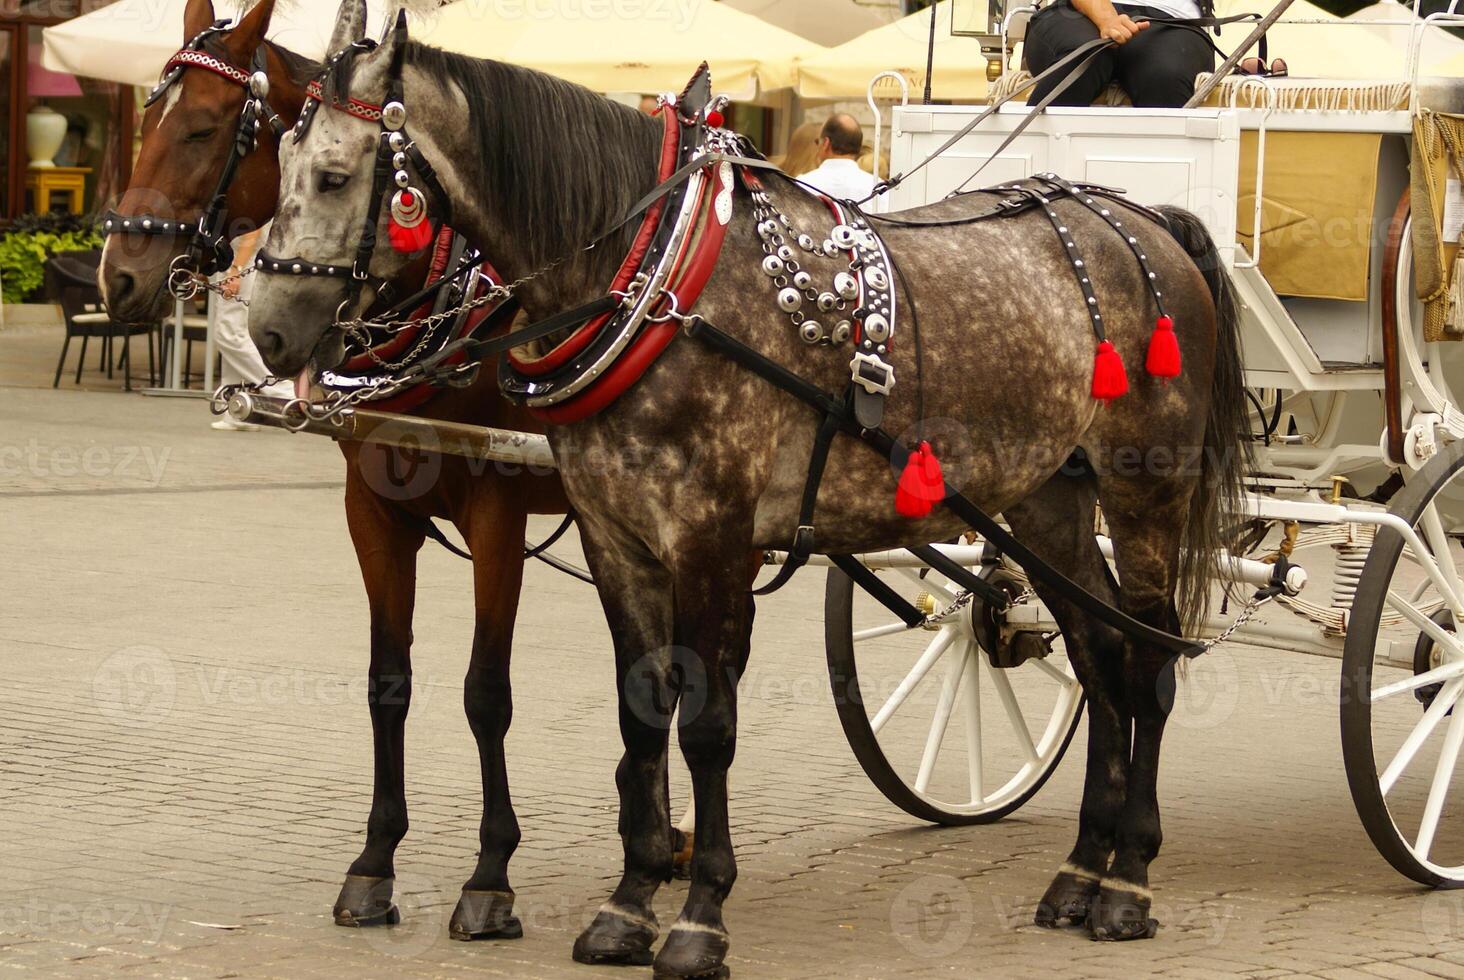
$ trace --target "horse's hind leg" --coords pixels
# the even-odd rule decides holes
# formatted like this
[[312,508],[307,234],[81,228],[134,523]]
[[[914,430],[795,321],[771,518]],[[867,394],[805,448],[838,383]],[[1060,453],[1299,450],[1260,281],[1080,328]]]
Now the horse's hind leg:
[[465,885],[449,925],[449,935],[458,940],[519,938],[524,930],[513,913],[515,895],[509,883],[508,864],[522,837],[511,800],[503,742],[512,720],[512,694],[510,680],[511,649],[522,582],[525,510],[499,489],[476,493],[465,523],[474,566],[475,596],[475,630],[471,658],[464,686],[464,708],[479,751],[483,799],[478,861],[475,871]]
[[[1133,747],[1127,774],[1125,799],[1117,829],[1114,853],[1089,922],[1095,939],[1118,940],[1152,937],[1158,925],[1150,916],[1149,866],[1159,852],[1162,839],[1157,789],[1161,742],[1175,687],[1176,656],[1168,650],[1126,638],[1123,648],[1123,674],[1127,705],[1133,717]],[[1115,546],[1118,573],[1122,586],[1121,608],[1131,616],[1151,626],[1174,632],[1180,628],[1174,602],[1178,576],[1181,538],[1193,486],[1179,478],[1163,479],[1152,475],[1141,481],[1105,480],[1102,487],[1104,511]]]
[[416,576],[416,555],[424,539],[420,523],[405,516],[367,487],[354,460],[348,460],[346,503],[348,523],[367,592],[370,610],[370,663],[368,681],[368,702],[373,732],[374,762],[374,790],[364,849],[351,867],[333,910],[336,924],[346,926],[394,924],[399,915],[392,902],[395,850],[408,829],[404,781],[404,726],[410,704],[412,681],[410,655]]
[[651,903],[658,886],[673,876],[672,828],[667,797],[667,743],[680,687],[674,675],[678,668],[672,646],[670,573],[637,543],[596,528],[581,515],[582,537],[614,643],[619,701],[619,719],[624,752],[615,777],[620,794],[619,829],[625,854],[621,881],[589,926],[576,938],[572,957],[580,963],[649,965],[659,928]]
[[[1089,747],[1076,844],[1039,903],[1034,920],[1040,925],[1082,924],[1088,917],[1114,846],[1116,825],[1124,802],[1130,725],[1123,697],[1120,634],[1061,598],[1039,581],[1034,587],[1061,627],[1069,659],[1087,697]],[[1094,526],[1096,484],[1087,472],[1076,475],[1058,474],[1020,505],[1004,512],[1014,531],[1022,541],[1088,591],[1111,602],[1117,600],[1097,545]]]

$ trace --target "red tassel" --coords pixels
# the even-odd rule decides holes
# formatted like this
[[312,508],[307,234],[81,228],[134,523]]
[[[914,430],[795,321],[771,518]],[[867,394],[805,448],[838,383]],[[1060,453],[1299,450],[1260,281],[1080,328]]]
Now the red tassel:
[[1179,376],[1181,372],[1181,356],[1172,318],[1166,315],[1158,318],[1154,332],[1151,336],[1146,359],[1146,369],[1151,376],[1167,379]]
[[909,519],[917,519],[929,516],[935,503],[945,498],[945,486],[941,464],[933,452],[928,442],[921,442],[918,448],[911,453],[898,483],[895,501],[896,512]]
[[1094,374],[1092,386],[1092,397],[1106,403],[1118,398],[1128,391],[1128,382],[1121,357],[1110,341],[1104,340],[1099,344],[1095,360]]
[[715,110],[707,112],[705,120],[708,127],[713,128],[722,128],[725,124],[725,116],[721,111]]

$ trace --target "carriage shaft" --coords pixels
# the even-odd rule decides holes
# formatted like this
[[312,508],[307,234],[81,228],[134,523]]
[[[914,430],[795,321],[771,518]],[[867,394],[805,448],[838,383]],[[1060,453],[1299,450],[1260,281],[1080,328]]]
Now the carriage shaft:
[[348,409],[333,420],[302,419],[286,412],[290,400],[249,393],[238,393],[229,401],[228,414],[236,421],[326,436],[338,441],[370,443],[488,461],[536,467],[547,471],[556,468],[546,437],[542,435],[363,409]]

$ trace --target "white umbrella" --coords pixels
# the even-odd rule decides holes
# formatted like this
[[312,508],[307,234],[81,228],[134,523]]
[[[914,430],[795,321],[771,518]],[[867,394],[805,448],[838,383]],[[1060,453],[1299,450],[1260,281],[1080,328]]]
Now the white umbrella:
[[[118,0],[93,12],[44,29],[43,65],[48,69],[125,84],[148,87],[156,82],[165,63],[183,42],[185,0]],[[294,52],[317,60],[325,56],[339,5],[331,0],[297,0],[279,3],[272,16],[268,38]],[[384,25],[400,4],[389,0],[367,0],[373,27]],[[248,5],[228,0],[215,0],[215,15],[237,19],[241,8]]]

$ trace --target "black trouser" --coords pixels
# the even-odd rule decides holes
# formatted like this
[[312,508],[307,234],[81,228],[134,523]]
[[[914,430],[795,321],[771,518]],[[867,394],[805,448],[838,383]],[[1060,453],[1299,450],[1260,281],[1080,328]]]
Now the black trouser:
[[[1181,107],[1193,95],[1195,78],[1199,73],[1214,70],[1214,49],[1199,29],[1154,23],[1124,44],[1102,52],[1076,81],[1052,103],[1061,106],[1090,106],[1111,82],[1117,80],[1138,107]],[[1099,36],[1097,27],[1067,0],[1062,0],[1036,13],[1029,26],[1025,46],[1025,57],[1029,71],[1036,76],[1072,51]],[[1127,5],[1116,8],[1136,22],[1149,16],[1173,19],[1173,15],[1157,9]],[[1036,104],[1069,73],[1064,69],[1038,85],[1028,99]]]

